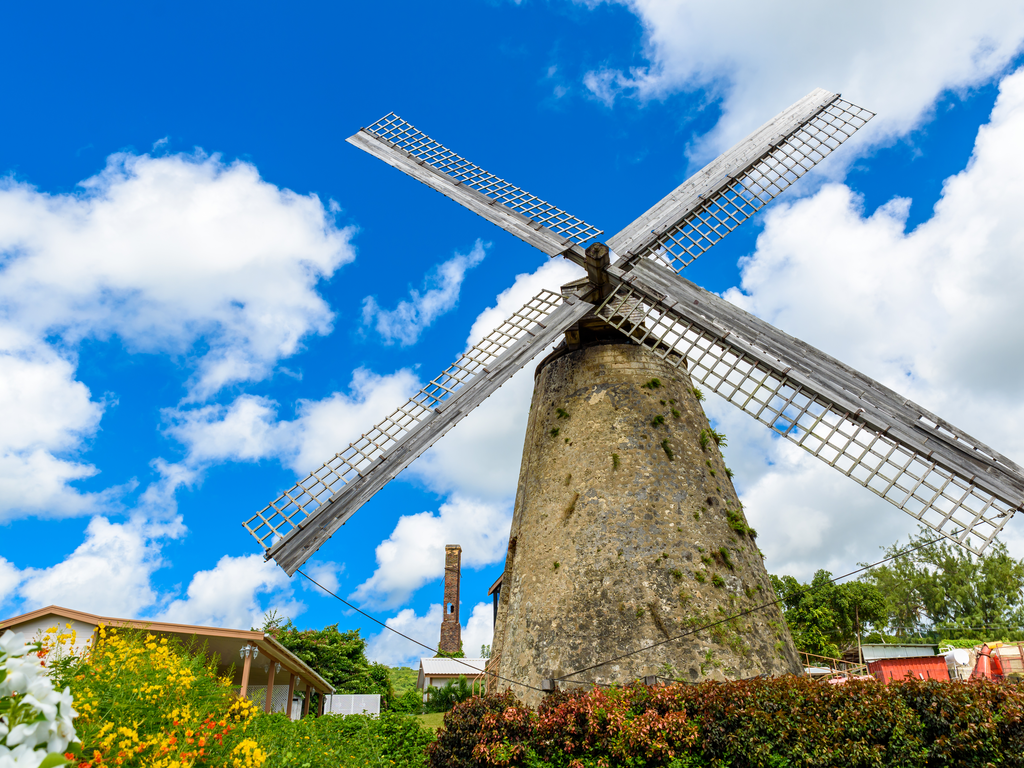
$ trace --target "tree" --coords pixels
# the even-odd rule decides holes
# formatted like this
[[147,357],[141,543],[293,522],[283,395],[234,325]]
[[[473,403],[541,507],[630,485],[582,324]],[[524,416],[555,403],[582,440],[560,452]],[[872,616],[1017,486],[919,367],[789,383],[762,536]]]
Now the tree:
[[935,535],[923,527],[917,535],[911,535],[906,548],[895,544],[885,550],[886,556],[893,556],[904,549],[918,547],[912,551],[870,571],[863,580],[878,587],[885,595],[889,627],[900,637],[929,632],[950,639],[981,634],[1005,634],[1007,628],[1020,629],[1024,616],[1024,562],[1011,557],[1003,541],[995,540],[984,555],[976,556],[946,540],[930,541]]
[[450,680],[441,688],[429,688],[428,693],[428,699],[426,703],[426,711],[431,712],[447,712],[456,704],[469,698],[473,693],[473,689],[464,676],[460,676],[454,680]]
[[434,658],[465,658],[465,655],[462,642],[460,642],[460,647],[458,651],[454,652],[447,652],[443,651],[438,648]]
[[798,650],[815,655],[838,658],[844,649],[855,643],[859,620],[861,625],[885,622],[887,616],[884,595],[874,586],[863,582],[833,583],[831,573],[820,569],[809,584],[803,584],[790,576],[771,576],[774,589],[784,605],[784,614]]
[[318,630],[300,630],[288,619],[282,624],[279,618],[273,613],[265,617],[263,631],[283,645],[335,687],[337,694],[381,694],[381,710],[389,709],[394,697],[389,668],[384,665],[370,662],[365,655],[366,641],[360,637],[358,629],[344,632],[339,631],[337,623]]

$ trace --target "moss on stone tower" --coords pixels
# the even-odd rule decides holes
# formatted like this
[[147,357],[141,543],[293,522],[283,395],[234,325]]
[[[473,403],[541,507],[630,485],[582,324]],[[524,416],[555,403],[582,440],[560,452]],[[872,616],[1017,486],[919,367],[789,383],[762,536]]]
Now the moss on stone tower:
[[[539,366],[528,426],[493,643],[492,670],[504,678],[540,687],[541,682],[664,640],[771,600],[772,588],[752,531],[748,526],[713,433],[685,371],[671,367],[638,345],[605,343],[573,351],[559,350]],[[800,672],[800,664],[780,610],[772,607],[575,676],[586,683],[624,683],[648,675],[665,675],[692,681]],[[542,694],[519,686],[512,686],[527,702],[536,703]],[[497,679],[499,690],[509,684]]]

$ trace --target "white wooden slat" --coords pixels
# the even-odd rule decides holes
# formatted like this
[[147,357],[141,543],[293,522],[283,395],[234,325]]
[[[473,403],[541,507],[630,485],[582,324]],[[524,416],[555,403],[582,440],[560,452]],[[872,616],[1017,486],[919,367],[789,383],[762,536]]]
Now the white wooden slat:
[[[1015,512],[1024,506],[1024,471],[1012,461],[876,381],[656,265],[642,260],[628,273],[612,267],[618,288],[598,309],[599,316],[664,359],[686,369],[694,382],[714,391],[767,426],[940,533],[975,552],[982,553]],[[637,307],[642,308],[643,320],[637,320]],[[629,309],[630,321],[619,308]]]
[[837,94],[817,89],[758,129],[683,183],[606,243],[620,257],[640,257],[653,259],[679,272],[767,204],[829,154],[871,118],[874,114],[841,99]]
[[[387,133],[383,136],[364,128],[346,140],[457,202],[552,257],[562,255],[582,264],[584,257],[580,245],[599,236],[603,232],[584,221],[470,164],[473,171],[468,173],[458,163],[442,162],[435,166],[437,152],[431,151],[420,157],[415,154],[421,150],[418,144],[402,141],[395,143],[384,137],[401,138]],[[485,177],[502,183],[478,183]]]
[[272,558],[291,575],[364,503],[527,363],[594,307],[573,297],[566,297],[544,290],[405,403],[398,410],[244,523],[244,527],[257,539]]

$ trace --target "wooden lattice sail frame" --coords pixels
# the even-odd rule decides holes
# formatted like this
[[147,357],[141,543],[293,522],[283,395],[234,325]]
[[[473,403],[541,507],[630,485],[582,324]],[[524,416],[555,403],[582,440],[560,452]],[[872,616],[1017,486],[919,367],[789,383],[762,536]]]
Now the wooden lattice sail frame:
[[392,112],[347,140],[450,198],[552,257],[563,256],[586,268],[589,281],[564,287],[563,295],[542,291],[393,413],[243,524],[272,558],[291,575],[363,504],[528,362],[583,319],[600,321],[689,372],[689,376],[781,435],[961,546],[981,554],[1024,502],[1024,471],[1014,462],[874,380],[682,278],[678,273],[770,202],[864,126],[873,114],[827,91],[817,88],[713,161],[606,242],[617,261],[610,264],[582,247],[603,231],[470,162]]

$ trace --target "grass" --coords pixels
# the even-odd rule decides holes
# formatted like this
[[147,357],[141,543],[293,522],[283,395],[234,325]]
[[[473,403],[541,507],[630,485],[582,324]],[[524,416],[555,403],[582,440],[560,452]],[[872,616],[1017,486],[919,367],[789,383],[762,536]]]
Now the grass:
[[420,724],[422,726],[435,733],[438,728],[443,726],[443,720],[445,713],[438,712],[440,713],[430,713],[415,715],[414,717]]
[[669,444],[669,440],[666,439],[661,442],[661,446],[670,461],[674,459],[674,454]]

